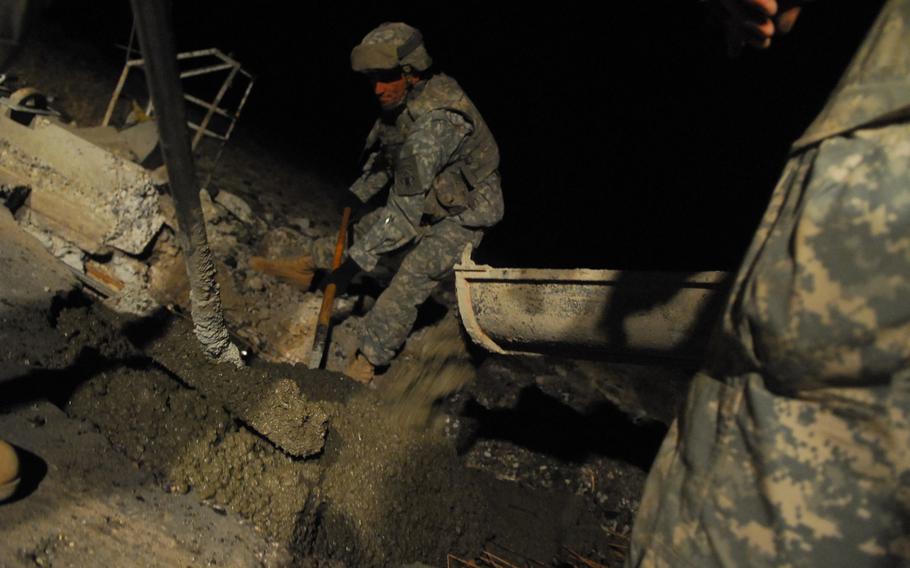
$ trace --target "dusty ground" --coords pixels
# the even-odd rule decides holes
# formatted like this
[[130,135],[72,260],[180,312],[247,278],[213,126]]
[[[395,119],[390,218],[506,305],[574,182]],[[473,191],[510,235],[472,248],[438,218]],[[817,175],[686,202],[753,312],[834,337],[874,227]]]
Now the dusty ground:
[[[92,301],[51,258],[44,262],[30,237],[3,238],[0,296],[3,347],[0,368],[0,435],[38,456],[48,467],[33,493],[0,508],[0,565],[280,565],[287,562],[323,566],[459,565],[455,557],[492,564],[490,553],[519,566],[584,565],[582,558],[610,566],[620,566],[646,471],[687,378],[684,371],[550,359],[505,359],[461,351],[454,374],[395,381],[419,357],[435,357],[434,345],[462,341],[449,320],[417,332],[379,390],[365,389],[333,373],[268,363],[256,357],[241,371],[213,366],[202,359],[186,321],[163,310],[145,318],[125,318]],[[245,198],[268,225],[281,228],[293,219],[308,218],[314,236],[330,234],[339,216],[336,186],[293,164],[282,163],[241,130],[230,146],[217,179],[220,187]],[[75,119],[89,125],[98,118],[119,70],[93,67],[91,53],[40,37],[21,57],[19,76],[58,97]],[[128,546],[135,550],[117,562],[106,562]],[[442,310],[430,311],[422,321],[431,324]],[[222,255],[222,270],[233,268]],[[90,548],[100,561],[88,561]]]

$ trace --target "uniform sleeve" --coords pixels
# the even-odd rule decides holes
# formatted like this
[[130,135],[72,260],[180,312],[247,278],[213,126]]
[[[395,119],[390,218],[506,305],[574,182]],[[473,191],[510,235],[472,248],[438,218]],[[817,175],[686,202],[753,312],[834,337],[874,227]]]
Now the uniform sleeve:
[[380,125],[381,121],[377,120],[366,138],[364,152],[367,156],[362,167],[362,175],[350,186],[350,190],[362,203],[366,202],[386,187],[391,179],[391,175],[388,165],[381,152],[377,147]]
[[415,123],[401,149],[394,173],[393,184],[385,210],[378,223],[374,224],[350,250],[349,255],[365,270],[372,270],[378,261],[378,256],[404,246],[418,235],[425,199],[433,181],[472,130],[471,126],[459,113],[443,110],[437,110],[426,114]]
[[351,185],[350,190],[362,203],[366,203],[371,198],[387,186],[391,178],[387,168],[383,167],[382,160],[378,151],[373,151],[369,156],[364,165],[362,175]]

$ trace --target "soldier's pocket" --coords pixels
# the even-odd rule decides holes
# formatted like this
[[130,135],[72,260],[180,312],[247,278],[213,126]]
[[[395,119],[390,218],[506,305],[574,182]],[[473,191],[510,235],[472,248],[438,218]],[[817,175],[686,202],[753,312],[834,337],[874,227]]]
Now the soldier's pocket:
[[467,182],[461,173],[460,168],[450,167],[439,174],[434,180],[425,202],[424,213],[436,219],[440,219],[459,214],[464,211],[470,206],[471,192]]

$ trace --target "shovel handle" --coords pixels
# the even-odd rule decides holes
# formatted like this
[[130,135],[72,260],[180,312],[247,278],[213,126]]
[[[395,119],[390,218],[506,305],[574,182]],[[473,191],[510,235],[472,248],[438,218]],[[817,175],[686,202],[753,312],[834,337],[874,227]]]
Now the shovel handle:
[[[325,288],[323,300],[318,317],[314,338],[313,349],[311,355],[310,368],[317,368],[321,363],[323,355],[336,292],[336,284],[330,284]],[[351,215],[351,207],[344,207],[343,216],[336,243],[332,264],[332,271],[336,270],[341,265],[347,238],[347,229]]]

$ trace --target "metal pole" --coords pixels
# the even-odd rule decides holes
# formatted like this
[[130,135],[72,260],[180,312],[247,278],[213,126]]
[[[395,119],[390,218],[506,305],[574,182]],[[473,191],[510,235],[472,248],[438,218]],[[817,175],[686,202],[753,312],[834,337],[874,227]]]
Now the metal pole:
[[125,64],[117,84],[100,126],[107,126],[111,119],[121,92],[125,84],[130,67]]
[[158,115],[158,126],[161,147],[168,173],[170,187],[174,200],[178,225],[179,240],[185,256],[190,286],[191,310],[195,333],[208,356],[219,362],[230,362],[241,367],[242,361],[238,349],[231,341],[225,326],[218,285],[215,279],[215,269],[206,234],[190,145],[182,90],[178,76],[176,50],[170,22],[170,0],[130,0],[145,64],[144,69],[148,80],[151,97]]

